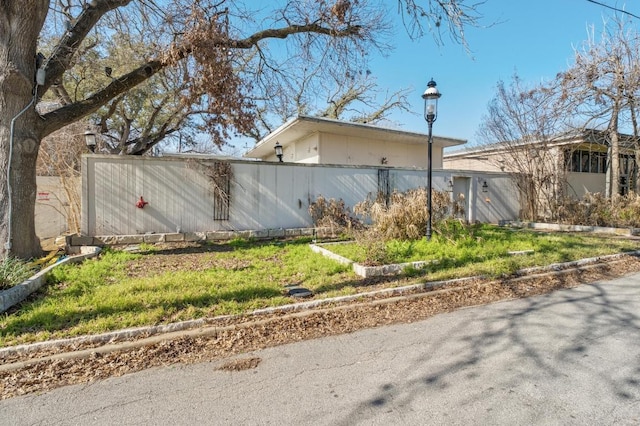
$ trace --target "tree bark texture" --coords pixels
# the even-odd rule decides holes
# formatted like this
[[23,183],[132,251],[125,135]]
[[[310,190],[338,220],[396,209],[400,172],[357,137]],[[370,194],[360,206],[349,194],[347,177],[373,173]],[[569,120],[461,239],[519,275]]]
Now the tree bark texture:
[[4,256],[8,254],[18,257],[27,258],[38,256],[41,252],[39,241],[35,234],[34,216],[36,192],[36,172],[35,166],[42,130],[42,123],[35,110],[34,93],[36,67],[35,63],[37,40],[48,10],[49,2],[45,0],[22,0],[10,1],[4,0],[0,8],[0,118],[0,166],[0,253]]
[[619,156],[620,154],[618,130],[619,114],[619,109],[617,102],[613,109],[609,129],[609,142],[611,149],[610,165],[611,169],[610,174],[610,185],[607,189],[611,192],[607,195],[612,198],[613,197],[620,192],[620,160]]

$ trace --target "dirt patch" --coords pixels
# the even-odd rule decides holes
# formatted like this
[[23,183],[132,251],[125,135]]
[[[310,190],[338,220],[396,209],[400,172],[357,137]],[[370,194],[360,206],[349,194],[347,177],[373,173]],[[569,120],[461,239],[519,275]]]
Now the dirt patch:
[[261,361],[261,358],[255,357],[249,358],[244,358],[232,360],[223,364],[223,365],[218,368],[218,370],[225,371],[241,371],[246,370],[253,369],[257,367]]
[[[77,358],[73,355],[79,351],[86,350],[91,346],[60,347],[39,352],[19,355],[3,360],[4,365],[30,360],[33,364],[0,373],[0,399],[35,392],[39,392],[71,384],[85,383],[142,370],[147,368],[178,363],[191,363],[224,359],[234,355],[292,342],[345,333],[388,324],[414,322],[445,312],[449,312],[464,307],[543,294],[559,289],[573,287],[582,284],[619,277],[640,270],[640,258],[628,256],[620,260],[581,267],[563,271],[498,280],[477,280],[454,283],[441,288],[416,291],[401,297],[381,296],[361,299],[331,306],[290,313],[281,312],[261,315],[248,315],[211,321],[217,331],[206,336],[181,336],[134,348],[121,343],[110,352]],[[259,368],[259,361],[252,357],[227,362],[227,369]],[[57,352],[64,352],[62,359],[43,358]]]
[[152,255],[130,262],[126,272],[129,277],[147,277],[151,274],[158,275],[169,272],[175,272],[188,270],[193,271],[203,271],[215,268],[231,270],[241,270],[252,266],[249,261],[243,260],[221,258],[215,254],[232,250],[228,245],[188,243],[163,244],[157,245]]

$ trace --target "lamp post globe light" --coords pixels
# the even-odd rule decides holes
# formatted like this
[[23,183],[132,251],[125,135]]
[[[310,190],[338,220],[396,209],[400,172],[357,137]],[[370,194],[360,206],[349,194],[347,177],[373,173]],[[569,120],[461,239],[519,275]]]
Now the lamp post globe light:
[[430,241],[432,233],[432,150],[432,127],[437,118],[437,108],[438,100],[441,96],[436,86],[436,82],[432,79],[427,84],[427,88],[421,97],[424,99],[424,117],[428,124],[428,159],[427,182],[427,203],[428,217],[426,233],[426,239]]

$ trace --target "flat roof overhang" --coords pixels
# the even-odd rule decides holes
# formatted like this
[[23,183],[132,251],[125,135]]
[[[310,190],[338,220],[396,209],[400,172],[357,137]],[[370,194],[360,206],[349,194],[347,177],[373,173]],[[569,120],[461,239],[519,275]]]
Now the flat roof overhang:
[[[380,140],[397,143],[426,145],[428,138],[427,134],[391,129],[368,124],[349,122],[325,118],[302,116],[298,116],[288,121],[261,140],[251,149],[245,153],[243,157],[256,158],[263,158],[273,155],[276,142],[285,147],[316,133],[326,133]],[[433,144],[442,148],[465,144],[467,140],[442,137],[433,135]]]

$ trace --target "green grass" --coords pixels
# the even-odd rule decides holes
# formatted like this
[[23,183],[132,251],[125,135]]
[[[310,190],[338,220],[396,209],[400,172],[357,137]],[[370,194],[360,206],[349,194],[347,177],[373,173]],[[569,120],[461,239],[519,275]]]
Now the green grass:
[[184,269],[168,271],[153,276],[127,277],[127,268],[146,256],[164,256],[152,248],[146,247],[144,255],[108,250],[97,259],[88,260],[81,265],[64,265],[54,269],[47,279],[48,283],[14,313],[0,315],[0,346],[109,331],[123,328],[172,322],[208,316],[239,313],[254,309],[291,303],[291,299],[285,295],[284,285],[297,284],[326,295],[343,294],[351,290],[340,290],[347,283],[355,282],[357,277],[349,268],[312,252],[308,246],[308,239],[285,243],[274,242],[262,243],[235,241],[219,245],[207,257],[214,260],[212,267],[201,270],[190,270],[187,264]]
[[6,290],[18,284],[32,276],[35,270],[29,263],[12,257],[6,257],[0,261],[0,290]]
[[[519,269],[621,252],[637,250],[639,247],[637,242],[627,239],[592,235],[560,233],[545,233],[496,227],[488,224],[472,228],[470,232],[451,229],[449,234],[440,234],[433,236],[431,242],[424,239],[413,241],[399,241],[395,240],[385,243],[382,249],[372,250],[368,248],[366,243],[351,243],[332,245],[329,250],[362,264],[371,265],[425,261],[430,262],[421,272],[411,269],[405,272],[412,275],[428,274],[430,280],[436,280],[476,275],[499,276],[512,273]],[[533,250],[533,254],[514,256],[508,252]]]
[[[292,299],[285,295],[285,285],[297,284],[313,290],[319,297],[353,294],[369,282],[353,274],[350,268],[311,251],[307,239],[285,242],[261,242],[238,240],[207,246],[209,250],[199,258],[199,265],[180,263],[170,266],[165,253],[147,244],[140,253],[106,250],[98,258],[89,260],[80,265],[64,265],[54,268],[47,278],[47,284],[13,312],[0,315],[0,346],[97,333],[130,327],[159,324],[210,316],[239,313],[265,307],[291,303]],[[564,234],[546,234],[484,226],[473,231],[472,235],[457,234],[455,241],[437,236],[431,241],[395,241],[387,243],[385,257],[394,264],[424,259],[437,261],[423,270],[406,270],[405,275],[411,281],[437,280],[482,274],[499,275],[527,267],[637,249],[637,244],[631,240]],[[330,249],[349,258],[362,261],[365,250],[356,244],[333,245]],[[507,251],[534,250],[534,255],[507,256]],[[153,261],[155,274],[144,271],[145,260]],[[388,285],[407,284],[407,280]]]

